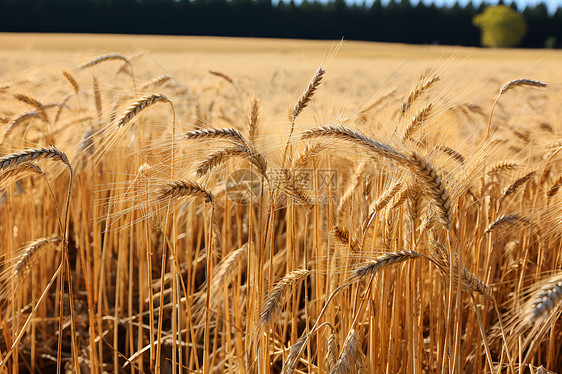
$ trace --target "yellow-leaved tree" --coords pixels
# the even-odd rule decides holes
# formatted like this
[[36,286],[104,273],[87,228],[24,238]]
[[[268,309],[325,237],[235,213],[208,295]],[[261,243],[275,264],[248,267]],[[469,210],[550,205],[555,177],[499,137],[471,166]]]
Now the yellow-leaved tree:
[[481,29],[482,36],[481,41],[482,45],[488,47],[514,47],[518,45],[526,33],[527,27],[524,17],[515,10],[509,7],[502,5],[496,6],[487,6],[483,13],[474,16],[473,20],[473,24]]

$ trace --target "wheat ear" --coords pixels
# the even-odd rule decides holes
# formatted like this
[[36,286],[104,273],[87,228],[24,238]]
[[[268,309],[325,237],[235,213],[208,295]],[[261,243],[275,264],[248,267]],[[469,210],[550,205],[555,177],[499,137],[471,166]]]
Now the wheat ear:
[[0,280],[4,283],[0,285],[0,302],[7,301],[11,296],[11,290],[16,290],[24,281],[33,266],[47,249],[54,245],[58,245],[62,240],[61,238],[53,234],[52,236],[35,240],[27,243],[25,246],[17,250],[18,255],[17,261],[11,264],[6,264],[0,275]]
[[218,139],[231,141],[237,144],[247,145],[245,140],[241,133],[237,130],[233,128],[225,128],[223,129],[197,130],[188,132],[184,134],[184,138],[191,140],[211,140]]
[[399,111],[401,115],[404,115],[407,110],[411,107],[418,98],[434,84],[439,81],[439,76],[435,76],[425,81],[420,81],[417,85],[409,94],[403,101]]
[[360,346],[359,335],[355,329],[351,329],[348,333],[346,339],[343,344],[341,354],[334,367],[330,372],[330,374],[346,374],[357,373],[359,374],[367,372],[365,356]]
[[120,54],[110,54],[106,55],[100,56],[82,65],[76,69],[78,71],[86,69],[97,65],[107,61],[118,60],[124,61],[125,64],[130,65],[130,61],[127,58]]
[[362,146],[376,154],[398,162],[403,164],[408,163],[408,157],[388,145],[376,141],[362,134],[344,126],[329,126],[329,125],[305,131],[302,136],[302,140],[324,137],[340,139],[352,142],[353,143]]
[[506,225],[512,226],[518,223],[530,223],[529,219],[522,217],[518,214],[514,213],[515,214],[503,215],[499,218],[490,224],[484,233],[485,234],[489,233],[492,231],[497,230]]
[[289,118],[292,123],[298,116],[308,105],[315,93],[317,89],[320,85],[326,71],[320,66],[309,83],[307,87],[297,101],[295,105],[291,110],[289,114]]
[[509,186],[503,191],[501,199],[502,201],[507,197],[517,191],[517,189],[523,185],[530,180],[533,175],[534,175],[535,171],[533,171],[516,180]]
[[423,256],[423,255],[415,251],[397,251],[395,252],[390,252],[378,257],[371,261],[359,267],[354,270],[354,276],[359,278],[363,278],[370,275],[374,274],[380,270],[388,267],[392,265],[397,264],[413,259]]
[[280,281],[279,280],[267,295],[260,313],[259,320],[259,326],[262,326],[271,322],[272,322],[279,312],[284,304],[287,294],[297,286],[306,277],[311,274],[311,271],[307,269],[298,269],[286,274]]
[[289,354],[284,362],[281,374],[290,374],[294,372],[298,363],[298,359],[308,340],[310,333],[305,332],[289,349]]
[[235,83],[233,79],[229,76],[223,73],[222,72],[209,70],[209,73],[225,80],[231,84],[235,86]]
[[433,168],[431,164],[422,157],[414,152],[411,157],[411,169],[417,177],[423,181],[428,191],[430,196],[434,201],[439,214],[439,221],[448,229],[450,228],[451,220],[451,201],[445,185],[443,181]]
[[438,145],[435,149],[444,153],[449,156],[456,161],[461,165],[465,165],[465,159],[460,153],[449,147],[442,145]]
[[410,139],[415,132],[423,125],[429,115],[429,114],[432,109],[432,103],[428,103],[424,108],[420,109],[412,119],[410,123],[406,129],[404,133],[403,140]]
[[45,110],[45,106],[38,100],[30,95],[22,93],[17,93],[13,95],[15,99],[29,105],[33,107],[45,122],[48,122],[48,118]]
[[518,79],[509,82],[503,85],[497,97],[492,106],[488,120],[487,126],[487,130],[485,140],[488,140],[490,136],[491,124],[492,119],[495,107],[503,94],[508,91],[516,87],[524,86],[531,87],[543,88],[547,86],[547,83],[541,81],[529,79]]
[[80,89],[79,85],[76,79],[72,73],[68,71],[64,70],[61,70],[61,72],[63,76],[66,80],[72,87],[75,94],[78,94]]
[[93,88],[95,105],[97,113],[98,118],[101,118],[103,113],[102,108],[102,104],[101,93],[98,81],[96,77],[94,75],[93,80]]
[[36,112],[29,112],[20,115],[10,122],[8,126],[3,135],[3,139],[6,139],[17,126],[21,123],[29,119],[34,118],[39,118],[44,121],[44,118],[40,113]]
[[256,135],[259,122],[259,102],[256,97],[252,97],[250,111],[248,117],[248,124],[249,136],[250,142],[254,142]]
[[530,322],[534,322],[551,312],[556,308],[561,305],[562,297],[562,273],[561,273],[545,281],[543,286],[538,289],[532,296],[530,307],[526,313],[529,317]]
[[161,94],[149,94],[139,98],[132,103],[116,120],[117,126],[120,127],[124,126],[128,124],[144,110],[153,105],[160,102],[167,103],[173,103],[165,95]]
[[278,179],[277,181],[281,190],[289,197],[299,204],[303,206],[308,209],[312,208],[314,201],[293,176],[290,170],[286,169],[282,169],[277,175]]
[[152,89],[163,85],[172,79],[170,75],[164,74],[147,81],[139,87],[140,92],[141,91],[146,90],[150,88]]
[[222,164],[228,160],[228,158],[235,156],[247,158],[257,169],[261,175],[267,178],[267,162],[264,156],[260,153],[244,145],[237,144],[233,147],[222,149],[211,154],[203,161],[198,166],[196,172],[199,177],[207,174],[214,168]]
[[557,193],[561,186],[562,188],[562,176],[560,176],[552,185],[546,192],[546,196],[548,197],[552,197],[557,194]]
[[13,153],[0,157],[0,171],[16,166],[16,165],[32,161],[37,161],[43,159],[52,159],[60,161],[71,167],[68,158],[65,153],[64,153],[54,146],[48,146],[50,147],[35,148]]
[[187,197],[199,197],[203,198],[206,202],[213,203],[214,201],[214,197],[212,193],[208,190],[203,187],[199,184],[195,182],[186,180],[178,180],[166,184],[159,189],[158,198],[159,200],[180,198]]
[[487,172],[486,172],[488,175],[500,173],[506,171],[510,171],[515,169],[520,165],[516,162],[511,160],[503,160],[494,163],[487,168]]

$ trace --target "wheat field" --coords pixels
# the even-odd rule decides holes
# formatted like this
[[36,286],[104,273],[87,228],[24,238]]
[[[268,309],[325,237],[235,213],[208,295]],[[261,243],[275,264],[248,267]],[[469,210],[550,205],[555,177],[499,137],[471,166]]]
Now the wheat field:
[[443,373],[562,373],[562,105],[562,53],[554,51],[499,50],[345,42],[180,37],[0,34],[0,372],[13,373]]

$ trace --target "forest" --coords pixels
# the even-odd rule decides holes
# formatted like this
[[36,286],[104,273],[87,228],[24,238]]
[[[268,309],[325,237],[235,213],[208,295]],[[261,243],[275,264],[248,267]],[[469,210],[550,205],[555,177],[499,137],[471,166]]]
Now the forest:
[[[49,0],[0,0],[0,32],[106,33],[133,34],[189,35],[314,39],[339,39],[420,44],[434,44],[468,46],[480,46],[480,31],[473,23],[473,17],[485,10],[486,4],[475,5],[471,2],[463,6],[457,4],[442,7],[421,3],[414,4],[407,0],[393,0],[384,4],[377,0],[372,3],[349,4],[342,0],[323,2],[305,0],[297,4],[293,1],[276,3],[268,0]],[[526,48],[560,47],[562,43],[562,8],[551,14],[543,3],[520,10],[512,3],[505,3],[521,13],[527,24],[527,32],[519,46]]]

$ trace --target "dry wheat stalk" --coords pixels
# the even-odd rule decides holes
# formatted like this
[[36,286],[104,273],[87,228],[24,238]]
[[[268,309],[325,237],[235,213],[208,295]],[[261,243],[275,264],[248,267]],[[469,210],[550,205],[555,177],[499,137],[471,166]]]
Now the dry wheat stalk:
[[167,183],[159,189],[158,198],[159,200],[180,198],[185,197],[199,197],[203,198],[206,202],[213,203],[214,199],[213,194],[208,190],[203,187],[199,184],[195,182],[186,180],[180,180]]
[[451,220],[451,201],[444,183],[440,176],[435,171],[429,162],[428,162],[421,156],[414,152],[411,157],[411,169],[415,175],[423,181],[430,196],[434,201],[439,214],[438,218],[443,225],[448,229],[450,228]]
[[72,87],[74,91],[75,94],[78,94],[80,89],[79,85],[74,76],[71,72],[65,70],[61,70],[61,72],[63,76],[69,83]]
[[78,71],[86,69],[97,65],[103,62],[115,60],[119,60],[124,61],[124,63],[128,66],[130,65],[130,61],[125,57],[123,55],[117,54],[110,54],[106,55],[100,56],[82,65],[76,69]]
[[124,126],[128,124],[141,112],[152,105],[160,102],[169,103],[172,101],[162,94],[149,94],[141,97],[134,101],[116,120],[117,126],[120,127]]
[[30,95],[22,93],[17,93],[13,95],[15,99],[31,106],[35,108],[37,112],[45,122],[48,122],[48,118],[45,109],[44,105],[35,98]]
[[298,116],[308,105],[310,101],[314,95],[321,82],[326,71],[320,66],[317,71],[312,78],[307,87],[297,101],[296,105],[292,108],[289,114],[289,118],[292,123]]
[[436,75],[429,79],[424,82],[420,81],[417,85],[409,94],[404,100],[401,106],[399,111],[401,115],[404,115],[407,110],[411,107],[418,98],[434,84],[439,80],[439,76]]
[[392,265],[401,263],[405,261],[417,258],[423,255],[415,251],[398,251],[394,252],[390,252],[378,257],[371,261],[359,267],[354,270],[354,276],[361,278],[374,274],[380,270]]

